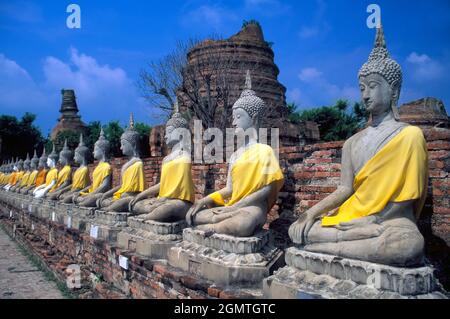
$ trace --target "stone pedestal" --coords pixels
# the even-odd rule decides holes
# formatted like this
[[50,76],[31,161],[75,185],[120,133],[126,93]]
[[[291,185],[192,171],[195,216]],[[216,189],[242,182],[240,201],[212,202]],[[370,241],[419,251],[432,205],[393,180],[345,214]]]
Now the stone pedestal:
[[128,217],[128,227],[126,228],[118,234],[117,242],[119,247],[125,249],[135,252],[140,255],[156,259],[166,259],[169,249],[182,240],[182,232],[186,225],[186,221],[182,221],[171,223],[163,223],[149,220],[145,221],[136,216],[136,217]]
[[117,237],[118,233],[122,231],[127,225],[127,219],[130,214],[129,212],[108,212],[101,210],[96,210],[94,214],[94,218],[86,223],[86,229],[90,232],[91,237],[104,240],[110,243],[114,243],[117,241]]
[[56,222],[57,220],[52,217],[56,217],[56,212],[55,201],[53,201],[49,200],[45,198],[43,199],[39,199],[42,201],[40,206],[38,207],[37,212],[38,210],[38,215],[40,218]]
[[232,285],[237,284],[243,287],[253,287],[261,285],[263,278],[268,276],[283,263],[282,255],[282,251],[276,248],[270,243],[269,231],[262,231],[252,237],[236,237],[218,234],[207,237],[203,231],[188,228],[183,230],[183,241],[170,249],[168,253],[168,260],[170,265],[181,269],[212,281],[220,285]]
[[330,255],[309,252],[292,247],[286,250],[286,266],[278,270],[271,276],[264,280],[263,290],[265,298],[314,299],[318,298],[335,299],[373,299],[412,298],[446,298],[440,291],[440,286],[433,274],[433,269],[427,266],[416,268],[401,268],[342,258]]
[[96,208],[84,207],[79,207],[74,205],[72,209],[72,228],[78,230],[82,232],[89,231],[86,226],[94,217]]

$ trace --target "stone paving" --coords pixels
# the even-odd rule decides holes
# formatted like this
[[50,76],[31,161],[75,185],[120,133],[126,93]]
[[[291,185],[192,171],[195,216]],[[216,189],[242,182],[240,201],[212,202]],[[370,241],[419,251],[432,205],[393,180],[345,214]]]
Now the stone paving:
[[27,257],[23,255],[14,241],[0,228],[0,299],[59,299],[64,298],[62,294],[56,285],[56,283],[45,278],[44,273],[34,266]]

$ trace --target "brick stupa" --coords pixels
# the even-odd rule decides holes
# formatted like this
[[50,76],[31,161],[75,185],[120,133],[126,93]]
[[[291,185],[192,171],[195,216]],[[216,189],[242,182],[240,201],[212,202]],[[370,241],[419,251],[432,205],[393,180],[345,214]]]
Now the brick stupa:
[[58,120],[57,124],[53,129],[50,136],[52,141],[54,141],[59,133],[65,131],[73,131],[79,133],[84,133],[86,129],[86,125],[81,121],[81,116],[78,114],[79,110],[76,102],[76,98],[74,90],[70,89],[61,89],[62,100],[61,107],[59,111],[61,115]]

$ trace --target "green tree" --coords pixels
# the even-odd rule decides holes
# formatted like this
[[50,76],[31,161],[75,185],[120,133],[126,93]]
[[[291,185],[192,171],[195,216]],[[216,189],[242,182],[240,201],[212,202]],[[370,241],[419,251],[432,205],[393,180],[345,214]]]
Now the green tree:
[[354,104],[353,108],[349,111],[349,105],[347,100],[338,100],[334,106],[326,106],[300,111],[295,111],[296,107],[294,103],[288,104],[288,109],[290,112],[288,119],[295,123],[302,121],[312,121],[318,123],[320,134],[321,139],[325,141],[330,141],[345,140],[354,134],[363,127],[367,120],[368,115],[366,110],[358,103]]
[[141,154],[139,154],[143,157],[147,157],[150,156],[149,138],[151,130],[150,126],[144,123],[138,122],[139,123],[135,123],[135,129],[139,132],[140,136],[140,150]]
[[110,144],[111,156],[114,157],[119,157],[123,156],[120,149],[120,138],[124,130],[120,125],[119,121],[113,121],[111,122],[110,122],[104,127],[105,137],[109,140]]
[[41,131],[32,123],[36,120],[36,115],[31,113],[26,112],[19,121],[15,116],[0,115],[0,163],[13,157],[25,158],[27,153],[29,153],[31,157],[35,149],[41,150],[45,142],[45,138],[43,137]]

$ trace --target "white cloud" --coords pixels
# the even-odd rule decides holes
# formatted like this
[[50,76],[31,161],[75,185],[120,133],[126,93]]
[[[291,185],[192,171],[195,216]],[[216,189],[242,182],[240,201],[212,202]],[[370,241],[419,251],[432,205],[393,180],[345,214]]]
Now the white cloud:
[[[0,105],[7,110],[16,111],[20,110],[33,112],[38,114],[53,113],[56,120],[61,101],[60,90],[63,88],[75,90],[77,101],[82,117],[86,122],[96,120],[106,121],[117,119],[124,121],[128,118],[129,112],[133,111],[138,114],[136,121],[148,122],[148,113],[145,109],[145,102],[138,94],[133,80],[129,78],[125,71],[121,68],[99,63],[94,57],[78,52],[75,48],[71,48],[68,61],[64,61],[52,56],[45,57],[42,67],[44,79],[41,83],[37,83],[28,72],[14,61],[6,58],[3,54],[0,54]],[[45,124],[53,126],[54,122]]]
[[207,25],[217,30],[219,29],[228,21],[237,19],[237,15],[233,12],[225,8],[215,5],[214,6],[208,5],[202,5],[186,13],[183,22],[185,25],[189,25],[193,23],[198,24]]
[[4,55],[0,53],[0,105],[6,110],[30,110],[32,109],[46,107],[47,100],[45,96],[41,91],[28,72],[14,61],[9,59]]
[[323,72],[315,67],[308,67],[301,70],[298,76],[300,80],[305,84],[303,89],[295,88],[287,92],[288,99],[295,101],[303,106],[316,106],[330,104],[334,103],[338,99],[347,99],[351,101],[358,101],[360,98],[360,93],[357,87],[345,85],[341,86],[332,83],[325,78]]
[[304,81],[305,82],[313,82],[319,80],[321,80],[322,72],[313,67],[310,67],[302,69],[299,75],[300,80]]
[[319,32],[320,32],[318,27],[313,27],[303,26],[300,31],[299,34],[300,37],[304,39],[313,37],[319,34]]
[[407,57],[406,61],[411,65],[414,77],[415,80],[419,82],[434,80],[440,78],[444,73],[444,66],[439,62],[434,60],[425,54],[420,54],[413,52]]

